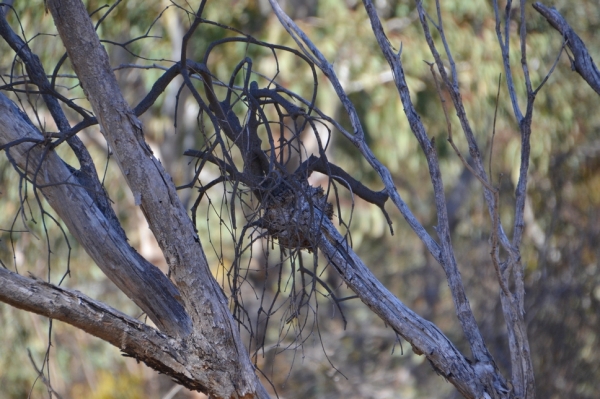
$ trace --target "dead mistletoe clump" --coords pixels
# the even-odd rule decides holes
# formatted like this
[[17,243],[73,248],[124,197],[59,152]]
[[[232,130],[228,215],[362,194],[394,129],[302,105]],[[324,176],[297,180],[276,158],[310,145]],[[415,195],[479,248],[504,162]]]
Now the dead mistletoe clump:
[[272,237],[277,239],[281,247],[292,249],[306,249],[310,252],[317,248],[315,240],[319,233],[314,230],[315,218],[323,217],[315,209],[321,211],[324,216],[331,220],[333,216],[333,206],[329,203],[322,187],[313,187],[305,181],[297,182],[284,182],[266,198],[266,208],[260,223]]

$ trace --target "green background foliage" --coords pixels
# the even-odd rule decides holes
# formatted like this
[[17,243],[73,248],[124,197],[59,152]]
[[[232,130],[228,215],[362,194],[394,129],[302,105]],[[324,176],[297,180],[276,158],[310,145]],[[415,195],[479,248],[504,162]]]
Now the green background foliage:
[[[526,269],[527,317],[539,398],[595,398],[600,388],[600,226],[600,118],[598,97],[571,68],[565,53],[536,101],[531,148],[531,164],[524,244],[521,251]],[[315,334],[300,347],[293,345],[293,337],[283,336],[276,321],[266,332],[266,346],[256,360],[284,398],[427,398],[458,398],[452,386],[437,376],[423,356],[418,356],[357,299],[342,302],[348,324],[346,328],[328,300],[322,299],[318,316],[320,335]],[[369,143],[378,158],[392,170],[399,191],[422,223],[435,236],[436,217],[425,159],[412,136],[385,60],[380,53],[361,3],[355,0],[287,1],[285,7],[332,63],[360,113]],[[413,99],[431,138],[435,137],[449,203],[453,240],[470,301],[485,338],[502,369],[508,374],[510,367],[504,324],[489,254],[490,223],[479,183],[467,172],[446,141],[447,127],[432,75],[425,61],[433,61],[424,40],[413,2],[384,0],[376,2],[391,42],[401,53]],[[165,398],[173,383],[134,361],[120,356],[118,349],[56,321],[48,337],[48,320],[0,304],[0,398],[47,397],[29,356],[40,367],[51,338],[49,369],[53,387],[65,398]],[[498,76],[503,73],[490,1],[442,1],[445,31],[457,65],[462,98],[486,159],[491,163],[493,182],[501,187],[503,225],[511,226],[521,141],[503,78],[497,105]],[[6,267],[57,283],[69,269],[71,274],[61,283],[137,317],[142,312],[107,279],[68,233],[41,212],[30,186],[19,191],[17,176],[3,156],[0,162],[0,259]],[[354,248],[386,286],[415,311],[435,323],[467,354],[443,272],[399,215],[389,206],[395,233],[392,237],[378,208],[344,194],[341,201],[344,216],[353,211],[351,229]],[[181,36],[190,22],[187,3],[133,0],[121,3],[97,29],[102,39],[121,43],[143,35],[162,11],[146,38],[124,48],[105,43],[114,67],[124,64],[168,66],[179,57]],[[182,152],[202,144],[196,120],[198,109],[184,90],[176,104],[177,81],[142,118],[146,136],[178,186],[189,182],[194,171]],[[116,166],[96,126],[79,134],[88,146],[132,245],[164,271],[167,267]],[[208,2],[205,17],[272,43],[296,46],[262,0]],[[19,20],[28,43],[50,73],[64,51],[42,2],[17,1],[8,21],[20,33]],[[224,269],[232,262],[231,240],[226,237],[216,216],[228,195],[222,189],[209,192],[198,213],[198,229],[215,275],[222,278]],[[562,47],[562,38],[528,5],[527,10],[527,54],[534,87],[546,76]],[[272,77],[276,66],[271,54],[254,46],[230,44],[216,48],[209,60],[209,69],[224,81],[244,55],[252,57],[255,70]],[[600,59],[600,47],[592,36],[600,27],[600,6],[593,0],[573,2],[558,0],[553,3],[577,31],[595,59]],[[335,132],[329,158],[373,189],[382,189],[377,176],[348,141]],[[116,72],[126,99],[134,106],[146,94],[162,70],[127,68]],[[308,98],[313,87],[309,69],[292,56],[280,55],[278,83]],[[200,62],[210,42],[234,34],[216,26],[202,25],[190,43],[188,56]],[[349,122],[326,78],[319,75],[317,106],[349,128]],[[511,63],[522,106],[524,89],[518,49],[518,15],[512,15]],[[7,83],[10,74],[21,75],[25,70],[5,43],[0,43],[0,72]],[[40,98],[28,105],[24,94],[18,96],[43,131],[57,131]],[[67,62],[61,70],[61,92],[88,106]],[[451,116],[454,138],[463,154],[468,154],[456,116]],[[195,198],[193,190],[181,190],[182,199],[190,206]],[[200,177],[205,185],[219,172],[209,168]],[[339,279],[327,269],[322,277],[338,288]],[[76,162],[66,147],[58,150],[67,162]],[[89,12],[104,6],[104,2],[86,1]],[[29,195],[24,212],[19,212],[20,194]],[[182,389],[174,397],[198,397]],[[430,14],[435,12],[433,2],[426,2]],[[497,106],[498,116],[495,128],[492,120]],[[106,7],[92,17],[97,22]],[[172,125],[176,107],[178,124]],[[341,296],[350,294],[340,285]],[[38,108],[38,120],[30,110]]]

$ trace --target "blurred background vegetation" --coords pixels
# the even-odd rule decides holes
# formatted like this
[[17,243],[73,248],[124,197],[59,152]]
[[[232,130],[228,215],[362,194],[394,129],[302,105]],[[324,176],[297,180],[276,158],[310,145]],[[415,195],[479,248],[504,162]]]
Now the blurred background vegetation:
[[[521,252],[526,269],[527,317],[539,398],[595,398],[600,388],[600,118],[598,97],[571,68],[565,54],[537,99],[534,116],[525,237]],[[454,388],[435,372],[422,356],[418,356],[357,299],[343,302],[347,328],[328,300],[322,300],[317,319],[320,334],[314,334],[300,346],[282,350],[287,341],[276,321],[267,329],[265,349],[258,354],[257,361],[282,398],[457,398]],[[330,60],[360,114],[373,152],[391,169],[400,192],[432,235],[436,220],[426,163],[411,133],[389,71],[373,37],[362,3],[356,0],[286,0],[285,8]],[[430,137],[435,137],[448,197],[453,240],[469,298],[488,345],[506,375],[510,368],[504,323],[488,245],[490,223],[479,183],[467,172],[445,140],[448,134],[440,102],[427,62],[431,60],[412,1],[378,0],[377,5],[392,45],[403,48],[402,58],[414,101]],[[55,323],[49,336],[49,320],[0,304],[0,398],[48,397],[46,389],[36,378],[51,341],[48,366],[53,388],[65,398],[116,399],[204,397],[185,390],[133,360],[121,356],[118,349],[63,323]],[[519,162],[520,138],[503,80],[492,155],[490,146],[499,74],[503,72],[495,34],[493,10],[489,1],[442,1],[445,30],[457,65],[463,100],[482,149],[491,160],[493,180],[502,190],[501,218],[510,227]],[[18,177],[3,156],[0,160],[0,259],[5,267],[58,283],[68,271],[64,284],[136,317],[142,312],[105,277],[75,241],[37,207],[32,190],[26,190],[30,202],[20,214]],[[381,213],[374,205],[342,197],[342,214],[353,211],[351,229],[354,248],[386,286],[417,313],[435,322],[464,352],[468,353],[442,271],[396,211],[389,206],[395,232],[392,237]],[[98,28],[115,67],[131,64],[168,67],[179,58],[181,38],[190,22],[185,2],[129,0],[120,4]],[[175,81],[143,118],[145,135],[178,186],[190,182],[194,167],[182,152],[202,145],[197,123],[198,107]],[[132,246],[165,271],[165,263],[113,160],[97,126],[80,133],[93,156]],[[208,19],[237,28],[263,41],[295,46],[271,13],[267,0],[234,0],[227,2],[209,2],[204,15]],[[17,0],[7,18],[51,72],[65,51],[42,1],[28,2]],[[562,46],[562,39],[531,7],[527,7],[528,59],[534,85],[544,78]],[[216,276],[223,275],[222,267],[232,261],[228,238],[220,238],[220,219],[209,216],[226,198],[221,189],[204,199],[197,216],[203,244]],[[600,46],[593,33],[600,29],[600,6],[593,0],[553,2],[586,43],[593,58],[600,59]],[[210,56],[209,69],[224,80],[245,55],[253,57],[254,69],[273,76],[275,62],[268,52],[241,44],[219,46]],[[340,134],[334,131],[329,158],[375,190],[382,187],[376,174]],[[116,71],[123,93],[132,106],[142,99],[162,70],[125,68]],[[313,85],[309,69],[290,56],[279,58],[278,83],[309,98]],[[210,42],[233,34],[220,27],[201,25],[190,44],[189,56],[201,61]],[[317,106],[348,128],[349,123],[326,78],[320,75]],[[4,42],[0,44],[0,71],[5,82],[25,71]],[[38,108],[39,119],[31,116],[45,132],[57,130],[38,97],[19,95],[26,109]],[[511,26],[513,37],[511,58],[519,94],[524,93],[517,43],[518,13],[514,13]],[[67,62],[61,70],[61,91],[87,105]],[[194,190],[181,190],[180,194],[189,207],[195,199]],[[459,124],[453,119],[455,140],[465,155],[466,147],[459,137]],[[116,45],[145,34],[151,26],[148,37],[124,47]],[[106,5],[103,1],[85,1],[90,12]],[[326,269],[322,278],[338,287],[338,279]],[[216,176],[209,168],[199,176],[205,184]],[[67,147],[58,149],[66,160],[77,164]],[[97,22],[107,7],[92,16]],[[434,3],[425,2],[433,15]],[[341,296],[350,294],[339,287]]]

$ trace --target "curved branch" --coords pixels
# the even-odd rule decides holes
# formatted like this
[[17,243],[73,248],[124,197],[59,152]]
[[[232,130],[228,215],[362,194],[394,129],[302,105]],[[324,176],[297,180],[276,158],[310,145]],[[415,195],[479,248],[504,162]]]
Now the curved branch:
[[347,184],[353,193],[364,200],[373,204],[379,207],[383,213],[391,228],[392,221],[385,209],[385,202],[389,199],[389,195],[384,191],[377,192],[370,189],[352,176],[342,168],[322,158],[312,155],[308,159],[301,164],[294,173],[298,177],[307,178],[314,171],[327,175],[342,184]]
[[587,49],[584,43],[571,27],[561,14],[554,8],[550,8],[539,2],[533,4],[534,9],[540,13],[567,41],[567,45],[573,54],[572,62],[571,66],[590,86],[596,93],[600,94],[600,71],[594,62]]

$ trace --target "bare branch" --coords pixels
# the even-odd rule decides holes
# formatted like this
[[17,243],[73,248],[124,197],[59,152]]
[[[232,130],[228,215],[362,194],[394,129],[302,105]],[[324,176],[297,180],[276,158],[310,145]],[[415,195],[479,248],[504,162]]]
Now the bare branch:
[[119,288],[147,313],[156,325],[164,331],[175,336],[184,336],[191,332],[190,321],[182,306],[176,299],[179,295],[178,291],[160,270],[140,256],[129,244],[120,226],[112,223],[96,205],[93,199],[70,170],[54,151],[47,151],[43,145],[26,143],[16,144],[25,139],[43,142],[43,136],[23,118],[19,110],[7,97],[0,93],[0,147],[8,142],[13,145],[5,150],[18,166],[33,182],[35,187],[42,187],[42,194],[65,223],[71,232],[103,271]]
[[484,387],[481,381],[487,379],[494,374],[494,366],[486,361],[479,362],[473,365],[459,352],[445,335],[432,323],[422,318],[407,307],[401,301],[388,291],[354,252],[329,220],[323,220],[322,226],[317,223],[316,228],[321,228],[323,235],[319,242],[319,249],[335,267],[348,285],[370,309],[376,313],[400,335],[410,343],[415,353],[419,355],[425,355],[436,371],[446,378],[467,398],[482,398],[484,389],[488,392],[506,389],[502,377],[497,375],[491,379],[497,384]]
[[[172,180],[145,141],[141,123],[134,114],[124,99],[110,65],[107,53],[101,44],[83,4],[77,0],[48,0],[48,6],[70,59],[115,156],[136,202],[141,208],[170,268],[171,275],[181,293],[184,305],[192,321],[196,336],[201,336],[219,349],[219,359],[229,381],[237,381],[233,391],[221,391],[223,396],[267,395],[264,388],[255,374],[222,290],[212,275],[201,244],[193,225],[178,195]],[[182,75],[186,77],[185,58],[182,62]]]
[[[276,0],[269,0],[274,11],[283,26],[305,52],[323,72],[329,79],[349,116],[354,132],[353,136],[344,135],[356,146],[367,161],[380,176],[388,194],[407,222],[424,243],[429,251],[435,259],[441,262],[441,251],[439,245],[429,234],[415,216],[399,194],[395,186],[390,172],[374,155],[364,140],[364,132],[357,111],[344,90],[332,66],[304,32],[283,11]],[[308,47],[311,53],[307,52],[304,46]]]
[[189,389],[208,393],[224,390],[218,385],[228,383],[222,378],[220,370],[211,366],[214,354],[209,342],[204,342],[205,351],[190,350],[184,341],[176,340],[145,324],[79,292],[60,287],[35,279],[25,277],[0,267],[0,301],[20,309],[65,322],[114,345],[126,355],[144,363],[159,372],[167,375]]
[[571,65],[572,69],[579,73],[582,77],[596,93],[600,94],[600,71],[594,62],[587,49],[584,43],[571,27],[558,10],[546,6],[539,2],[533,4],[534,9],[540,13],[565,39],[569,48],[573,54],[572,63]]
[[512,4],[512,0],[508,0],[506,6],[504,26],[504,37],[502,32],[501,17],[497,0],[493,0],[493,4],[496,23],[496,33],[501,50],[508,90],[512,105],[514,114],[519,124],[523,117],[521,109],[518,102],[516,91],[514,85],[512,70],[509,57],[510,47],[509,35],[510,17],[511,8]]
[[[65,140],[74,152],[80,164],[80,181],[86,188],[95,202],[112,224],[119,226],[118,219],[110,204],[110,200],[104,191],[97,175],[93,159],[80,139],[74,135],[78,130],[71,132],[70,125],[58,101],[58,98],[85,118],[80,125],[85,127],[91,125],[90,116],[88,112],[60,94],[54,88],[54,76],[51,84],[48,80],[42,64],[37,55],[32,53],[29,47],[12,29],[6,20],[4,7],[0,7],[0,34],[11,47],[26,66],[27,73],[32,83],[38,87],[47,106],[57,126],[62,133],[61,140],[57,140],[56,146]],[[60,64],[65,60],[64,56],[54,72],[57,72]]]
[[[476,322],[466,295],[457,265],[450,237],[446,203],[443,184],[433,140],[429,140],[424,127],[412,103],[406,82],[400,56],[393,52],[384,32],[383,27],[374,7],[370,0],[363,0],[366,9],[370,19],[372,28],[381,49],[393,72],[395,82],[406,116],[426,158],[433,186],[438,220],[436,230],[440,238],[441,254],[440,263],[444,269],[452,294],[458,317],[475,359],[482,362],[489,362],[492,358],[484,342]],[[424,14],[420,9],[421,20],[423,25]]]
[[452,134],[452,126],[449,117],[447,109],[446,102],[442,94],[440,86],[437,77],[433,68],[434,64],[432,63],[426,63],[429,65],[435,84],[437,93],[440,98],[445,119],[448,133],[448,141],[459,158],[465,167],[489,190],[496,193],[496,189],[481,176],[475,171],[471,165],[467,162],[454,142]]
[[[419,13],[420,21],[423,28],[425,37],[436,64],[441,77],[448,90],[452,100],[465,137],[469,147],[469,152],[474,164],[474,168],[482,179],[486,181],[488,180],[479,148],[462,100],[459,87],[459,82],[454,79],[450,80],[443,62],[433,40],[421,1],[417,1],[417,9]],[[450,50],[445,38],[441,16],[441,10],[437,6],[439,31],[443,41],[447,55],[450,61],[450,65],[452,76],[457,77],[456,68]],[[493,218],[494,200],[494,194],[484,185],[484,195],[488,208],[490,218]],[[498,229],[499,227],[498,236],[503,246],[507,251],[511,251],[511,245],[509,240],[504,231],[502,224],[499,222]]]

